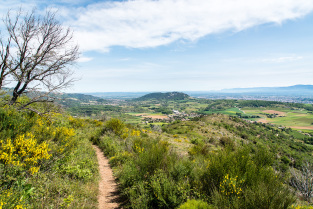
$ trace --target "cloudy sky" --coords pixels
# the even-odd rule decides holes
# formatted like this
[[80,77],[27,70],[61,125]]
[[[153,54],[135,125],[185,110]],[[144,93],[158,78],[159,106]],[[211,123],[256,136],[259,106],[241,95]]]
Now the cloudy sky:
[[1,5],[0,12],[2,16],[10,9],[15,9],[21,6],[27,10],[37,7],[41,12],[46,8],[57,9],[59,19],[63,25],[71,27],[74,31],[75,40],[80,46],[81,56],[75,68],[75,76],[80,78],[68,92],[122,92],[145,91],[202,91],[229,88],[273,86],[286,86],[298,84],[313,84],[313,0],[307,0],[131,0],[53,0],[0,0]]

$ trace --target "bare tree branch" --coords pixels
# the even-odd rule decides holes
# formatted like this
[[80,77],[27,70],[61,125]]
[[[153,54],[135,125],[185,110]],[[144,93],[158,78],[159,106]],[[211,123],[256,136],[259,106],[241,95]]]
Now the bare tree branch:
[[302,195],[304,199],[305,200],[309,202],[310,202],[311,198],[313,195],[313,171],[311,166],[308,162],[306,165],[302,166],[301,170],[298,172],[294,171],[296,170],[294,169],[291,170],[292,177],[290,182],[292,186],[298,190]]
[[74,81],[71,77],[72,73],[69,67],[73,65],[78,58],[79,54],[77,45],[72,43],[72,31],[68,28],[63,27],[56,19],[54,12],[48,11],[43,17],[36,14],[35,9],[29,13],[24,14],[22,10],[18,10],[13,18],[10,10],[4,20],[6,28],[7,36],[6,42],[1,36],[0,38],[0,90],[3,86],[5,81],[8,81],[8,76],[11,76],[16,83],[13,91],[13,95],[10,104],[12,105],[17,103],[17,99],[26,91],[40,91],[42,96],[34,97],[30,101],[19,108],[24,108],[33,103],[45,101],[50,101],[49,94],[53,92],[58,91],[67,87]]

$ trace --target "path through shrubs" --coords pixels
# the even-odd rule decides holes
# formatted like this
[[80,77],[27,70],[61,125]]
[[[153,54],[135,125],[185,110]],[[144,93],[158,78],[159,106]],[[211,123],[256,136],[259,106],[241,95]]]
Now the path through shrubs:
[[93,148],[95,149],[97,156],[99,167],[100,179],[101,177],[99,184],[99,193],[98,197],[99,209],[114,209],[119,208],[119,205],[117,201],[119,196],[118,195],[118,190],[117,185],[113,176],[112,169],[110,168],[109,161],[107,158],[105,158],[103,153],[98,147],[94,145]]

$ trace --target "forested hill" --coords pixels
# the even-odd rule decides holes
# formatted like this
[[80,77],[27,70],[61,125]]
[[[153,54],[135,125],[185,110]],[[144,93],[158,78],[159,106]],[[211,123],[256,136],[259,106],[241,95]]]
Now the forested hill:
[[94,96],[90,95],[83,94],[79,93],[62,93],[64,94],[59,94],[58,97],[62,99],[74,99],[78,100],[82,102],[95,101],[102,100],[100,101],[104,100],[99,97]]
[[190,96],[184,93],[178,92],[171,92],[163,93],[159,92],[157,93],[151,93],[143,96],[136,99],[135,100],[143,101],[146,100],[154,100],[152,99],[161,100],[183,100],[189,98]]
[[[79,102],[85,102],[96,101],[103,102],[105,101],[103,98],[91,95],[79,93],[51,93],[49,94],[52,98],[56,98],[57,100],[56,99],[57,103],[59,100],[65,101],[63,100],[71,100]],[[28,91],[30,92],[25,92],[25,95],[31,98],[36,97],[39,95],[44,95],[48,93],[43,91],[41,92],[36,92]],[[2,88],[8,95],[12,95],[13,89],[14,88]]]

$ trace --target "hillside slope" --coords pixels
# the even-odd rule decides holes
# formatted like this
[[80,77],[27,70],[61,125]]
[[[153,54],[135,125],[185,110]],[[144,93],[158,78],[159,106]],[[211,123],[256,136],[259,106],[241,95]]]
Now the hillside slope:
[[281,128],[272,125],[246,121],[239,118],[220,114],[213,114],[208,116],[203,117],[196,121],[179,121],[163,126],[162,129],[169,140],[181,151],[185,153],[190,151],[190,144],[205,144],[207,151],[218,150],[222,148],[225,144],[229,143],[234,146],[242,144],[250,144],[253,146],[262,146],[264,147],[275,155],[276,169],[285,170],[290,166],[301,168],[299,167],[305,162],[313,162],[311,155],[313,151],[313,137],[307,136],[289,128]]
[[107,121],[103,130],[93,142],[98,145],[104,152],[108,156],[125,198],[125,206],[131,208],[177,208],[188,203],[188,199],[204,200],[211,208],[273,208],[278,209],[292,208],[296,201],[296,196],[294,190],[289,184],[291,174],[290,170],[293,166],[300,171],[305,162],[312,162],[311,155],[313,150],[311,138],[290,129],[282,129],[268,124],[251,123],[236,117],[218,114],[197,118],[192,121],[177,121],[162,126],[162,131],[156,125],[152,126],[152,130],[142,129],[138,126],[130,126],[117,119]]

